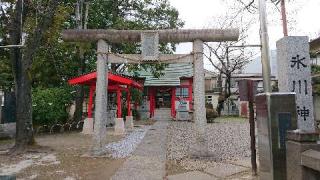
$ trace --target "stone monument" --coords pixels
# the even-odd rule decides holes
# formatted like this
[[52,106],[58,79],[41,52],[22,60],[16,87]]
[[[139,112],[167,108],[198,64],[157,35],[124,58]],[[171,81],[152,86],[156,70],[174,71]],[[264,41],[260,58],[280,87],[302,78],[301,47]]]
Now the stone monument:
[[138,108],[138,110],[140,114],[140,118],[142,119],[146,119],[150,118],[150,102],[147,98],[146,96],[145,96],[142,101],[142,103]]
[[311,77],[311,65],[309,51],[309,46],[308,37],[304,36],[291,36],[283,38],[277,42],[277,52],[279,75],[279,92],[294,92],[296,95],[296,106],[297,130],[289,131],[287,132],[286,151],[286,159],[287,163],[286,170],[288,179],[296,180],[305,179],[317,179],[319,176],[319,172],[311,170],[303,166],[303,158],[304,151],[311,149],[316,150],[320,150],[320,146],[317,142],[319,135],[315,130],[313,103]]
[[279,85],[279,92],[296,92],[296,109],[298,120],[297,124],[299,129],[304,131],[315,132],[315,125],[313,113],[313,99],[312,95],[311,72],[311,66],[310,61],[309,48],[308,37],[304,36],[289,36],[283,38],[277,42],[277,54]]

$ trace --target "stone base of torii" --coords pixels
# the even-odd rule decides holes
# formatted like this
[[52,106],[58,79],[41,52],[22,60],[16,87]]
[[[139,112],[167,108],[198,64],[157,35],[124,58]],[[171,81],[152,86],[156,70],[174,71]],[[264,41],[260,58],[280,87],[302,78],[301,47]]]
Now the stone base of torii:
[[[105,138],[106,133],[107,91],[106,86],[108,82],[106,76],[108,72],[107,63],[184,63],[186,62],[193,63],[194,67],[193,77],[194,111],[194,122],[196,126],[196,141],[190,153],[191,156],[208,156],[208,143],[205,136],[206,116],[205,103],[203,49],[203,42],[237,41],[239,34],[238,30],[234,29],[220,30],[222,29],[181,29],[170,29],[166,30],[82,30],[65,30],[62,35],[65,41],[82,42],[97,42],[97,72],[95,108],[93,146],[92,153],[94,155],[99,155],[103,153],[103,138]],[[193,52],[188,55],[166,55],[162,54],[155,56],[151,56],[152,61],[144,61],[143,53],[149,55],[149,53],[142,52],[142,55],[113,55],[109,53],[109,46],[106,42],[113,43],[123,43],[144,41],[143,37],[147,33],[156,34],[157,43],[151,43],[154,49],[158,42],[172,42],[176,43],[183,42],[193,42]],[[148,44],[141,50],[148,49],[150,44]],[[146,39],[146,42],[150,42],[150,39]]]

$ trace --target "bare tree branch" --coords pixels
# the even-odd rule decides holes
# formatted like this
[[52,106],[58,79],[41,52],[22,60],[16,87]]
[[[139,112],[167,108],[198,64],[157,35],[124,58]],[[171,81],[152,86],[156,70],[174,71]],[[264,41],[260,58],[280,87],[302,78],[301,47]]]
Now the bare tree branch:
[[251,13],[255,13],[253,12],[258,9],[256,8],[258,7],[254,6],[254,4],[255,0],[251,0],[247,3],[246,3],[242,0],[236,0],[244,6],[243,10],[244,9]]
[[[245,53],[244,48],[229,48],[235,46],[239,46],[247,44],[248,35],[248,31],[253,22],[253,21],[244,16],[245,11],[242,9],[234,11],[236,12],[233,15],[229,13],[228,15],[216,18],[217,23],[215,21],[214,26],[222,29],[225,28],[238,27],[240,30],[240,35],[238,41],[234,42],[205,43],[205,52],[204,56],[208,59],[211,64],[219,73],[224,75],[225,79],[224,88],[224,93],[222,93],[223,99],[227,99],[231,94],[231,82],[232,74],[236,73],[237,71],[241,71],[245,65],[249,62],[252,57],[252,53],[249,51]],[[246,8],[250,10],[253,9],[249,6],[253,6],[254,0],[250,0],[249,4],[246,4]],[[239,0],[244,4],[245,3],[243,0]]]

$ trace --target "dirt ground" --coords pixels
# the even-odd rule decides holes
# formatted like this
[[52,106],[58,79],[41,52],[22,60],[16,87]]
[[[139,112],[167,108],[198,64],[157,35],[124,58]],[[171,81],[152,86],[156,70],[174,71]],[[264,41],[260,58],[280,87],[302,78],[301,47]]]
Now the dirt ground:
[[[12,140],[4,140],[0,141],[0,152],[2,152],[0,156],[0,176],[10,172],[18,178],[16,179],[46,179],[55,180],[66,179],[70,180],[75,179],[109,179],[123,163],[127,159],[114,159],[106,157],[93,158],[84,156],[90,151],[91,146],[92,136],[88,135],[84,135],[79,132],[69,132],[71,133],[52,134],[35,136],[36,141],[39,146],[28,152],[18,156],[12,156],[4,155],[3,152],[13,145],[14,141]],[[124,136],[117,136],[113,135],[113,129],[108,127],[107,136],[105,140],[105,144],[112,142],[116,142],[121,140]],[[148,125],[153,124],[153,121],[137,121],[136,125]]]

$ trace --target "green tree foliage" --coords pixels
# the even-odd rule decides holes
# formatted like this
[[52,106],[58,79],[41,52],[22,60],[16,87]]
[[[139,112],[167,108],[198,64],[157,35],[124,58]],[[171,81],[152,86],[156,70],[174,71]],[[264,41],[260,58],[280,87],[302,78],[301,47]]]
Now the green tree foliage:
[[11,67],[11,64],[7,56],[9,56],[5,53],[7,53],[4,49],[0,50],[0,89],[5,90],[10,90],[13,86],[13,79]]
[[[9,53],[8,49],[0,48],[0,89],[10,90],[13,86],[13,78],[12,74],[11,63],[9,59]],[[8,30],[9,12],[10,14],[12,9],[11,5],[14,3],[10,1],[2,1],[4,2],[0,2],[0,46],[7,45],[8,43],[8,38],[7,33],[8,35]]]
[[[76,22],[74,12],[74,4],[76,0],[63,1],[59,1],[59,5],[55,13],[53,23],[45,33],[45,37],[41,38],[41,42],[32,55],[32,64],[28,70],[28,78],[30,78],[32,87],[37,89],[42,88],[63,87],[67,80],[78,75],[80,64],[79,58],[76,51],[81,47],[85,52],[85,73],[95,70],[96,66],[96,44],[66,43],[61,40],[61,31],[64,29],[72,29],[76,28]],[[167,0],[90,0],[88,27],[90,29],[165,29],[179,28],[183,26],[183,22],[178,18],[179,12],[171,6]],[[46,15],[46,11],[51,0],[37,1],[39,0],[32,0],[28,1],[24,1],[23,19],[23,25],[22,30],[27,36],[27,40],[32,39],[36,28]],[[0,45],[7,45],[11,43],[7,40],[9,31],[8,27],[10,23],[7,19],[13,15],[16,1],[8,0],[3,0],[0,5],[6,4],[0,8]],[[0,49],[0,88],[11,89],[13,88],[12,64],[9,59],[9,53],[8,49]],[[130,65],[126,66],[118,65],[112,70],[116,70],[119,67],[133,71],[149,67],[155,76],[161,76],[161,71],[167,65],[161,64],[153,65],[140,65],[142,66]],[[112,44],[112,52],[119,53],[140,53],[139,43],[133,43],[131,44]],[[174,49],[174,44],[161,44],[160,51],[167,53],[172,53]],[[22,49],[23,53],[27,52]]]
[[[33,65],[33,78],[34,86],[52,87],[63,84],[66,80],[78,75],[78,69],[80,65],[79,57],[76,56],[76,47],[81,46],[85,52],[85,72],[90,72],[96,70],[96,53],[95,55],[96,44],[66,43],[61,40],[60,34],[62,29],[71,29],[76,28],[75,21],[75,17],[73,13],[74,8],[72,3],[66,3],[64,7],[60,7],[60,11],[55,18],[55,24],[48,34],[48,39],[37,55],[37,59]],[[183,26],[183,22],[178,18],[179,12],[171,6],[167,0],[91,0],[89,8],[88,29],[166,29],[179,28]],[[117,53],[140,53],[139,43],[124,43],[122,44],[112,44],[112,52]],[[133,65],[121,66],[132,71],[136,71],[142,68],[149,69],[155,76],[159,76],[166,65],[162,64],[156,64],[152,65],[140,65],[142,66]],[[174,49],[174,44],[162,44],[159,49],[165,53],[172,53]],[[113,71],[121,67],[118,64]]]
[[[95,60],[96,62],[95,44],[66,43],[61,40],[61,31],[64,29],[71,29],[76,28],[74,12],[74,4],[76,0],[72,1],[62,1],[55,16],[54,23],[46,35],[32,65],[31,75],[33,87],[53,87],[60,86],[66,82],[66,80],[78,75],[79,59],[76,55],[76,47],[82,46],[85,50],[86,68],[86,72],[90,72],[96,69]],[[166,29],[179,28],[183,26],[183,22],[178,18],[179,12],[171,6],[167,0],[91,0],[89,8],[88,29],[94,29]],[[25,21],[23,31],[27,33],[31,32],[37,24],[41,16],[41,13],[46,4],[46,1],[28,1],[28,6],[24,6],[28,9],[28,15]],[[11,65],[6,48],[1,50],[0,60],[1,64],[0,69],[0,87],[10,89],[13,85],[13,79],[11,69]],[[140,53],[139,43],[125,44],[112,44],[112,51],[116,53]],[[131,71],[136,71],[142,68],[150,70],[156,76],[160,76],[165,64],[145,65],[139,66],[135,65],[121,66],[127,68]],[[10,13],[2,13],[0,27],[0,44],[5,45],[9,44],[6,40],[7,31],[4,19],[10,15]],[[174,49],[174,44],[162,44],[159,49],[165,53],[172,53]],[[4,11],[12,11],[14,1],[7,1]]]
[[52,125],[57,123],[61,124],[65,123],[68,117],[67,107],[71,104],[72,97],[69,89],[67,88],[48,88],[44,89],[40,88],[35,88],[32,93],[32,97],[33,103],[32,102],[33,110],[33,122],[35,126],[44,125]]

